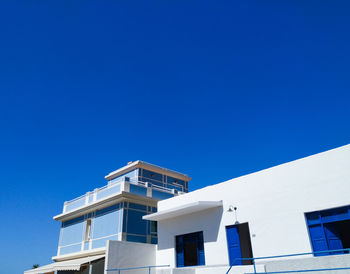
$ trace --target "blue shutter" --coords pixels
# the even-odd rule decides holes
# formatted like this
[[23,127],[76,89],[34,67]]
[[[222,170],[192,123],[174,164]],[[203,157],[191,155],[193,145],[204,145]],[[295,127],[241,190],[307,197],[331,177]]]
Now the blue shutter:
[[176,257],[177,267],[184,267],[184,249],[183,236],[177,236],[176,239]]
[[198,238],[197,245],[198,253],[197,251],[198,257],[198,265],[205,265],[205,260],[204,249],[204,245],[203,232],[199,232],[201,233],[198,233]]
[[[314,252],[322,251],[344,249],[343,244],[341,240],[341,236],[339,232],[339,222],[346,220],[350,220],[350,206],[337,208],[320,211],[317,211],[305,214],[306,216],[311,241]],[[327,252],[315,254],[315,256],[329,255],[336,254],[343,254],[345,251],[340,251],[336,252]]]
[[[326,236],[329,250],[332,250],[343,249],[343,247],[340,237],[339,231],[335,223],[328,223],[328,224],[324,224],[324,229]],[[345,253],[342,251],[338,251],[340,252],[332,252],[329,254],[340,254]]]
[[[328,249],[327,241],[322,225],[320,224],[316,224],[318,225],[313,225],[309,226],[309,228],[310,236],[314,252],[323,251],[329,250]],[[330,255],[326,252],[324,253],[319,253],[315,254],[315,256],[319,256]]]
[[229,227],[226,227],[227,240],[229,255],[229,259],[230,265],[242,265],[242,260],[238,260],[243,257],[242,256],[241,251],[239,234],[238,230],[238,226],[233,226]]

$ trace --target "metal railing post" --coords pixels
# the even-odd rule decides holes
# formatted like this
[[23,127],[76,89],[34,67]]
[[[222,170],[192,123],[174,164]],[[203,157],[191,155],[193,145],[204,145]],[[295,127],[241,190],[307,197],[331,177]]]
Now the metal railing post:
[[254,274],[256,274],[256,270],[255,259],[253,259],[253,264],[254,270]]

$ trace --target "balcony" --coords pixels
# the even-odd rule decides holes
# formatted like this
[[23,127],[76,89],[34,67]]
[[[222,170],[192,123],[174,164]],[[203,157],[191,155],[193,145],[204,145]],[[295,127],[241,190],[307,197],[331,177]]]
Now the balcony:
[[124,177],[117,181],[109,183],[105,186],[96,189],[72,200],[64,202],[63,213],[67,213],[73,211],[109,197],[114,196],[123,192],[127,192],[152,198],[159,200],[170,198],[177,195],[182,194],[182,192],[167,188],[155,185],[151,183],[147,182],[142,182],[137,180],[129,179],[128,177]]

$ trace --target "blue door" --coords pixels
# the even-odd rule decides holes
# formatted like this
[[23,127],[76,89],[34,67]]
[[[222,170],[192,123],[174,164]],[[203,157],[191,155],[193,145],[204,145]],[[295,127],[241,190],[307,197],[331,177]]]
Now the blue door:
[[176,257],[177,267],[191,266],[200,265],[205,265],[204,244],[203,232],[197,232],[181,235],[176,236]]
[[177,267],[184,267],[184,249],[183,236],[177,236],[176,239],[176,255]]
[[240,241],[238,226],[234,225],[236,226],[232,226],[226,227],[227,242],[229,255],[229,261],[230,265],[242,265],[242,260],[240,260],[242,257]]
[[[327,239],[329,250],[334,250],[343,249],[343,245],[341,240],[340,238],[340,234],[338,228],[335,223],[327,223],[329,224],[324,224],[325,232]],[[344,253],[343,251],[337,252],[332,252],[329,254],[340,254]]]
[[205,261],[204,248],[204,242],[203,233],[199,233],[198,236],[197,242],[198,248],[197,246],[198,256],[198,265],[205,265]]
[[[322,224],[317,224],[315,225],[310,225],[309,228],[310,236],[314,252],[324,251],[329,250],[326,237]],[[323,256],[330,255],[326,252],[322,253],[315,253],[315,256]]]

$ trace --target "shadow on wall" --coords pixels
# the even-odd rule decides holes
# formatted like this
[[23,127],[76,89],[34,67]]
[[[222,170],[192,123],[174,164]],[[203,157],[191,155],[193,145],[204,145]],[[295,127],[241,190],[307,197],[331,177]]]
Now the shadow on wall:
[[215,242],[217,241],[219,229],[223,213],[223,207],[217,207],[219,208],[210,209],[206,210],[196,213],[184,215],[179,217],[164,221],[160,221],[159,226],[161,226],[161,231],[158,237],[158,250],[173,248],[175,244],[175,236],[194,232],[203,231],[204,237],[204,242]]

